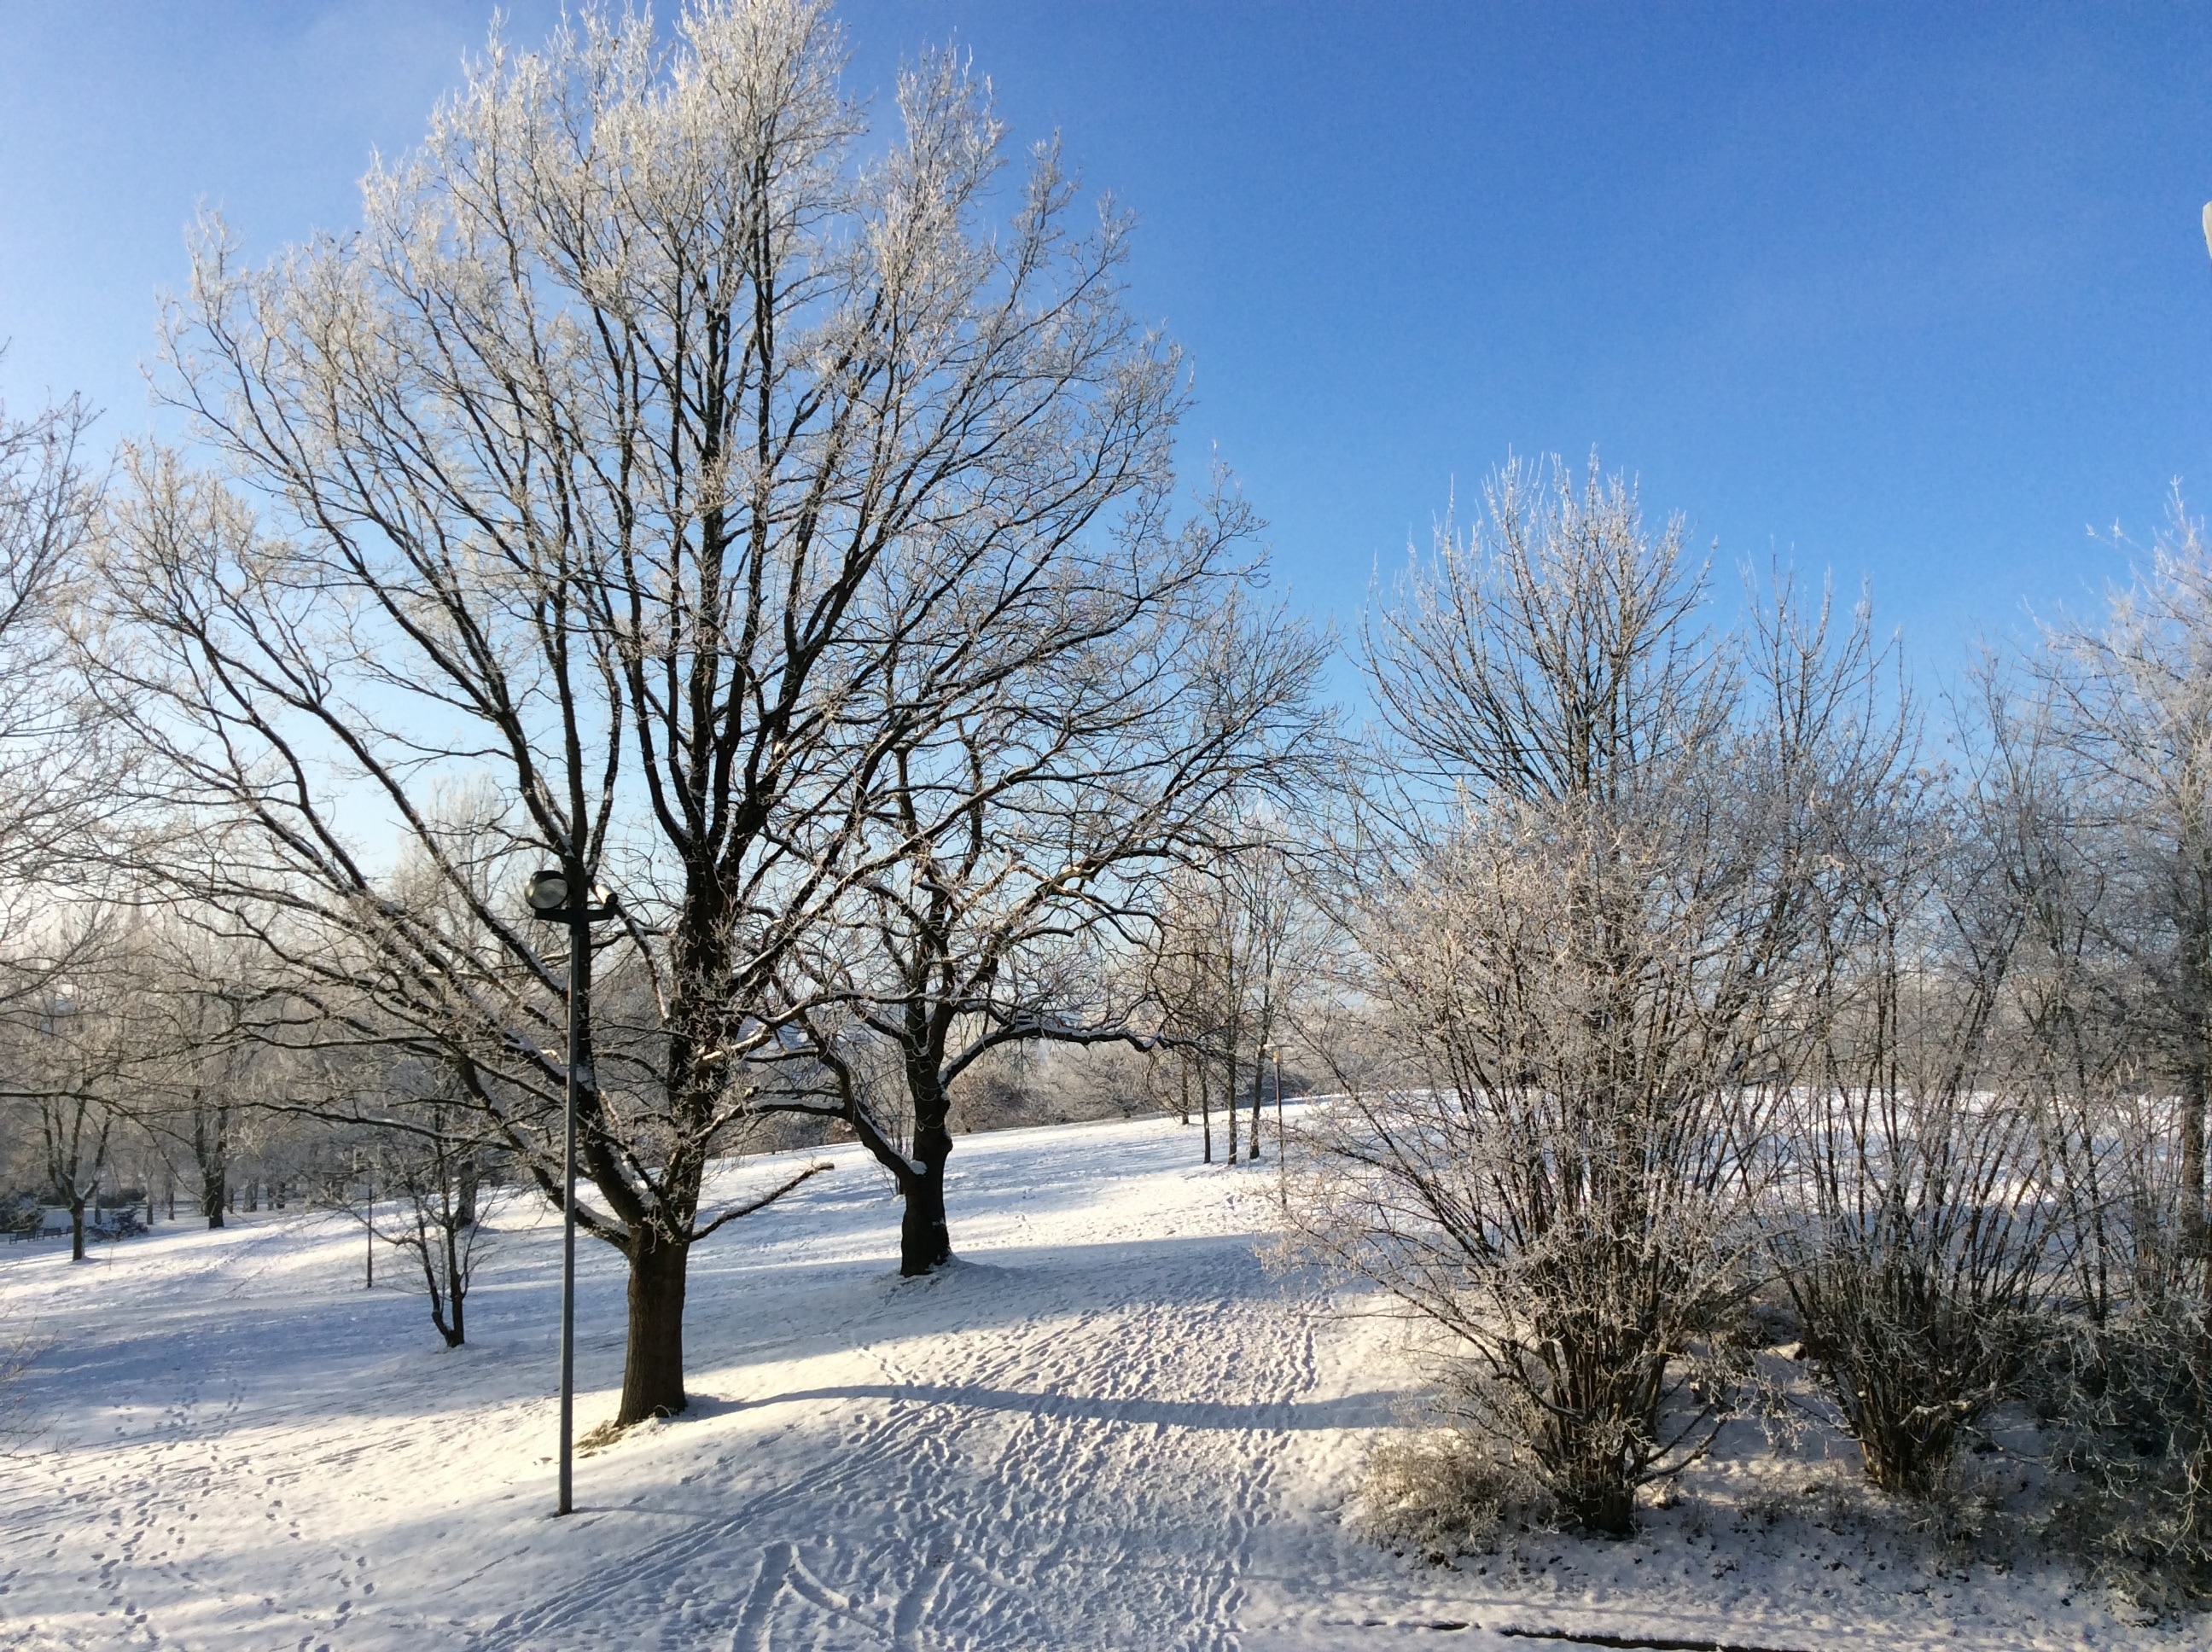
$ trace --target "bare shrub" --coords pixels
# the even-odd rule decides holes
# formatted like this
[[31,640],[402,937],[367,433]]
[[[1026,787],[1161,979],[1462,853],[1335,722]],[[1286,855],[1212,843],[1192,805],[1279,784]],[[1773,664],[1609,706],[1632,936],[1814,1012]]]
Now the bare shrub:
[[1532,1475],[1502,1452],[1488,1431],[1444,1424],[1387,1436],[1376,1442],[1367,1459],[1352,1523],[1364,1535],[1385,1546],[1441,1564],[1461,1554],[1493,1552],[1508,1520],[1527,1524],[1543,1524],[1552,1514],[1548,1500]]
[[1837,999],[1803,1085],[1780,1110],[1763,1215],[1771,1252],[1807,1333],[1807,1344],[1876,1485],[1903,1496],[1929,1498],[1943,1485],[1963,1433],[2010,1390],[2062,1247],[2053,1225],[2041,1118],[1993,1059],[2004,1017],[2004,985],[2021,926],[1998,858],[1972,811],[1937,806],[1928,797],[1895,811],[1893,829],[1869,835],[1870,852],[1845,874],[1856,915],[1831,926],[1839,959],[1826,974]]
[[2172,1098],[2108,1098],[2093,1164],[2078,1152],[2076,1175],[2108,1193],[2097,1210],[2096,1233],[2108,1272],[2092,1278],[2105,1291],[2077,1297],[2043,1347],[2033,1396],[2055,1439],[2054,1458],[2069,1479],[2055,1515],[2058,1534],[2107,1581],[2150,1606],[2212,1592],[2212,1326],[2202,1251],[2185,1232],[2180,1109]]
[[1486,490],[1486,519],[1467,542],[1447,531],[1368,634],[1368,665],[1395,735],[1341,859],[1345,914],[1364,957],[1353,984],[1395,1040],[1395,1073],[1317,1114],[1288,1219],[1304,1251],[1382,1285],[1407,1311],[1440,1329],[1466,1364],[1470,1425],[1527,1460],[1569,1520],[1607,1532],[1629,1528],[1637,1486],[1676,1472],[1709,1444],[1727,1366],[1724,1344],[1756,1272],[1744,1206],[1766,1102],[1784,1086],[1823,961],[1818,881],[1867,799],[1890,783],[1901,746],[1869,709],[1876,663],[1863,621],[1834,647],[1825,612],[1801,615],[1785,592],[1750,646],[1699,629],[1705,579],[1683,561],[1681,524],[1650,534],[1627,484],[1592,473],[1579,482],[1558,465],[1501,471]]
[[483,1171],[498,1153],[499,1144],[472,1111],[456,1101],[410,1107],[403,1117],[385,1124],[373,1162],[376,1181],[359,1212],[374,1236],[404,1253],[412,1264],[409,1277],[427,1299],[431,1321],[449,1349],[465,1343],[465,1304],[479,1264],[489,1248],[487,1220],[502,1200],[503,1190],[486,1181]]

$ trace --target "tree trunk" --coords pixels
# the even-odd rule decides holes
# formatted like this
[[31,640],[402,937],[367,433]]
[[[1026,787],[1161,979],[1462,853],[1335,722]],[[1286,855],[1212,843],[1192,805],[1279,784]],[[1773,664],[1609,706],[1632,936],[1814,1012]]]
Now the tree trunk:
[[1227,1051],[1223,1062],[1223,1082],[1227,1144],[1226,1163],[1233,1167],[1239,1163],[1239,1123],[1235,1050],[1235,1029],[1232,1023]]
[[922,1277],[951,1259],[944,1192],[945,1173],[953,1140],[941,1121],[934,1127],[916,1128],[914,1157],[922,1167],[920,1175],[901,1177],[903,1206],[901,1238],[901,1270],[902,1277]]
[[82,1198],[75,1198],[70,1201],[72,1254],[72,1261],[83,1261],[86,1258],[84,1201]]
[[626,1363],[617,1426],[626,1426],[655,1416],[672,1416],[684,1410],[683,1332],[688,1243],[657,1233],[649,1224],[634,1230],[629,1248],[629,1308]]
[[2206,1121],[2208,1086],[2207,1025],[2199,982],[2191,981],[2187,988],[2196,999],[2182,1016],[2181,1130],[2181,1238],[2184,1253],[2193,1260],[2207,1255],[2206,1191]]
[[193,1115],[193,1150],[201,1180],[200,1207],[210,1229],[222,1229],[229,1191],[227,1186],[227,1145],[224,1120],[219,1115],[210,1119],[210,1110],[196,1108]]
[[1262,1102],[1262,1076],[1264,1069],[1264,1043],[1255,1047],[1255,1057],[1251,1102],[1249,1160],[1256,1163],[1261,1159],[1260,1143]]
[[444,1297],[451,1324],[441,1320],[436,1325],[449,1348],[465,1345],[465,1304],[467,1285],[460,1263],[456,1238],[456,1228],[448,1224],[441,1226],[445,1278]]
[[1200,1092],[1202,1133],[1202,1162],[1210,1165],[1213,1161],[1210,1106],[1210,1078],[1202,1062],[1200,1068]]

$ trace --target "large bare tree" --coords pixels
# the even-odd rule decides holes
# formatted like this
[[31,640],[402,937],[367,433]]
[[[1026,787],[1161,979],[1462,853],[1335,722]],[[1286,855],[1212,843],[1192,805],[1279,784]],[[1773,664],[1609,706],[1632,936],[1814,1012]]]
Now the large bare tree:
[[[249,490],[250,504],[163,459],[143,457],[110,546],[104,658],[162,761],[163,799],[206,824],[202,859],[172,873],[204,909],[274,950],[341,1037],[384,1039],[450,1066],[542,1187],[556,1195],[562,988],[586,993],[582,1153],[593,1193],[577,1217],[629,1260],[629,1336],[620,1418],[681,1409],[684,1280],[689,1248],[778,1190],[713,1205],[701,1191],[708,1158],[734,1149],[812,998],[794,979],[794,948],[892,854],[865,832],[885,763],[1001,665],[1000,617],[1041,599],[1040,562],[1152,493],[1182,396],[1174,354],[1127,318],[1119,288],[1126,222],[1070,224],[1075,189],[1048,146],[1012,179],[1007,222],[985,230],[1006,169],[985,88],[948,58],[931,57],[899,77],[893,141],[864,158],[864,115],[840,90],[840,37],[817,4],[729,0],[687,8],[671,37],[592,9],[535,53],[495,46],[405,161],[371,170],[360,234],[310,243],[252,270],[211,223],[169,333],[179,396]],[[594,958],[520,920],[519,878],[539,859],[617,892],[624,916]]]

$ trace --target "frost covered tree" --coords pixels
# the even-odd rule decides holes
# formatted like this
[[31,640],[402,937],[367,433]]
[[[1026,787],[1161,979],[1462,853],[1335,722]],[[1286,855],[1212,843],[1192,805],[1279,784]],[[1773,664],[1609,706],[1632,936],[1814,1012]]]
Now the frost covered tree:
[[2135,1023],[2154,1042],[2155,1071],[2173,1086],[2179,1099],[2179,1240],[2184,1251],[2207,1250],[2206,1108],[2212,1085],[2212,547],[2179,499],[2140,578],[2114,596],[2103,623],[2052,627],[2036,666],[2047,712],[2045,738],[2064,751],[2075,830],[2094,841],[2106,878],[2094,907],[2103,940],[2127,960],[2136,987]]
[[1832,637],[1826,616],[1780,599],[1749,637],[1715,636],[1701,625],[1705,576],[1685,558],[1680,520],[1652,532],[1627,483],[1552,465],[1498,471],[1472,536],[1443,533],[1369,626],[1367,665],[1392,737],[1354,823],[1341,872],[1362,965],[1356,984],[1395,1052],[1391,1071],[1316,1115],[1288,1218],[1307,1251],[1373,1280],[1438,1333],[1462,1418],[1536,1473],[1574,1521],[1605,1531],[1628,1527],[1637,1485],[1694,1457],[1710,1438],[1712,1386],[1691,1381],[1753,1279],[1743,1203],[1756,1109],[1788,1084],[1797,1018],[1821,958],[1817,877],[1860,798],[1895,757],[1871,710],[1874,660],[1862,623]]
[[[620,1421],[682,1409],[684,1272],[690,1248],[781,1189],[707,1197],[708,1162],[736,1149],[815,998],[798,981],[800,944],[903,851],[869,833],[886,765],[994,670],[987,593],[1030,590],[1038,559],[1152,479],[1180,395],[1176,361],[1121,306],[1125,220],[1073,223],[1074,188],[1049,146],[1010,173],[985,87],[949,57],[928,57],[899,77],[891,140],[866,154],[864,112],[839,89],[840,38],[820,7],[789,0],[729,0],[686,8],[671,35],[592,8],[534,53],[495,45],[411,155],[368,174],[362,228],[245,269],[220,223],[200,237],[190,292],[167,331],[177,394],[247,495],[146,455],[108,539],[96,653],[165,777],[161,796],[204,823],[199,863],[171,871],[198,906],[278,957],[333,1029],[449,1064],[526,1173],[556,1198],[563,988],[586,999],[580,1223],[629,1259],[630,1318]],[[520,916],[520,880],[540,860],[617,893],[624,918],[582,957]]]
[[118,803],[126,749],[68,671],[62,616],[84,578],[84,554],[98,509],[101,480],[87,460],[84,446],[93,415],[72,399],[25,420],[0,409],[0,940],[14,939],[32,919],[21,899],[33,887],[98,877],[97,830]]
[[87,1218],[125,1132],[141,1115],[140,1069],[153,1041],[146,1000],[143,934],[113,910],[68,914],[47,926],[48,945],[39,956],[17,961],[24,979],[37,982],[35,988],[20,987],[0,1004],[0,1038],[4,1038],[6,1080],[0,1091],[21,1130],[34,1139],[49,1198],[70,1212],[72,1260],[84,1260]]
[[1984,681],[1989,746],[2009,799],[2005,856],[2024,926],[2015,989],[2025,1054],[2045,1120],[2044,1146],[2069,1276],[2039,1318],[2035,1398],[2061,1434],[2060,1452],[2078,1479],[2061,1516],[2102,1564],[2128,1575],[2130,1588],[2212,1576],[2212,1235],[2208,1232],[2204,1134],[2212,988],[2212,550],[2178,497],[2145,564],[2100,618],[2048,627],[2040,652]]

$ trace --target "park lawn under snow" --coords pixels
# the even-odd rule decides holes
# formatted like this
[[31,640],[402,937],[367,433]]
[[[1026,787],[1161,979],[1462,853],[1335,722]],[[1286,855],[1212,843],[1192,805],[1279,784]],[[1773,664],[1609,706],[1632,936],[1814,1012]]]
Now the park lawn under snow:
[[[896,1276],[896,1200],[859,1149],[830,1149],[836,1169],[694,1254],[687,1324],[692,1409],[578,1461],[576,1515],[551,1520],[558,1224],[518,1200],[469,1305],[470,1346],[444,1351],[417,1297],[361,1287],[361,1235],[329,1215],[262,1215],[221,1233],[177,1228],[104,1249],[87,1266],[25,1245],[0,1258],[0,1324],[47,1345],[23,1382],[31,1436],[16,1441],[0,1492],[0,1643],[35,1648],[1278,1648],[1531,1644],[1511,1635],[1550,1631],[1784,1648],[2201,1645],[2202,1624],[2135,1627],[2052,1565],[1971,1566],[1807,1485],[1851,1482],[1856,1453],[1820,1430],[1778,1459],[1747,1423],[1626,1541],[1528,1533],[1449,1570],[1376,1549],[1340,1523],[1366,1448],[1407,1384],[1389,1321],[1328,1314],[1314,1280],[1270,1277],[1255,1254],[1271,1227],[1274,1167],[1199,1167],[1194,1132],[1149,1121],[963,1138],[949,1188],[959,1263],[924,1281]],[[580,1246],[580,1425],[611,1415],[623,1351],[621,1260],[588,1240]],[[759,1161],[728,1172],[731,1187],[776,1174]]]

